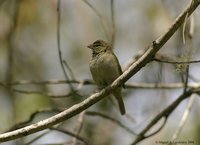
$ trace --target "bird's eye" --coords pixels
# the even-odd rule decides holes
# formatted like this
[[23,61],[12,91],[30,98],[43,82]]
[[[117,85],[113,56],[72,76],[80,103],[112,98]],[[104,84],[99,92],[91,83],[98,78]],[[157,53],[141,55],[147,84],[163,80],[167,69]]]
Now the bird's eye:
[[102,44],[99,42],[95,42],[93,45],[96,47],[100,46]]

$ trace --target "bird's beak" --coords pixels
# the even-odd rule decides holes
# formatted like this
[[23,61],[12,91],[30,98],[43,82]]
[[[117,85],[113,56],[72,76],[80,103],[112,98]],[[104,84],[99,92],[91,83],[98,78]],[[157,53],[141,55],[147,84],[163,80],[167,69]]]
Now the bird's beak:
[[90,45],[86,46],[90,49],[92,49],[92,45]]

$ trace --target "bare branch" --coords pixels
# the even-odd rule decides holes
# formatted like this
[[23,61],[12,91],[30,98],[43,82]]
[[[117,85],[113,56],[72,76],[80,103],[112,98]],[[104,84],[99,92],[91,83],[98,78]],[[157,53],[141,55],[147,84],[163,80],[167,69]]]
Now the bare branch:
[[164,121],[160,127],[154,132],[150,134],[145,136],[145,138],[148,138],[156,134],[162,130],[162,129],[165,125],[167,121],[167,117],[164,117]]
[[[185,30],[188,19],[188,12],[185,17],[185,19],[183,25],[182,36],[183,40],[183,44],[185,44]],[[191,6],[193,4],[194,0],[191,0]]]
[[195,28],[194,21],[194,15],[192,13],[190,20],[190,22],[189,27],[190,25],[189,30],[189,34],[188,35],[190,36],[188,36],[191,40],[193,38],[194,32],[194,26]]
[[185,30],[188,18],[188,13],[187,13],[184,21],[183,26],[182,34],[183,44],[185,44]]
[[52,127],[49,129],[54,130],[55,130],[63,133],[71,136],[76,138],[77,139],[81,141],[85,144],[87,145],[91,145],[87,140],[82,137],[71,132],[63,129],[62,128],[58,128]]
[[95,7],[92,7],[94,6],[90,4],[87,0],[84,0],[82,1],[92,9],[99,19],[105,34],[106,37],[109,41],[109,34],[106,27],[106,23],[105,20],[104,20],[102,15],[97,11]]
[[[51,80],[41,81],[27,80],[15,81],[8,84],[10,85],[25,85],[29,84],[34,85],[49,85],[62,84],[71,83],[83,85],[94,85],[94,82],[91,80],[87,80],[88,79],[84,80]],[[159,83],[126,83],[125,88],[126,89],[138,88],[141,89],[153,89],[157,88],[162,89],[175,89],[184,87],[184,84],[182,83],[169,83],[165,84]],[[188,86],[190,88],[195,88],[200,86],[200,84],[198,83],[189,83]],[[7,83],[3,82],[0,82],[0,86],[6,87],[8,85]],[[51,96],[57,96],[57,94],[46,93],[46,95]],[[61,94],[63,95],[59,95],[60,97],[68,95],[66,94]],[[33,93],[36,91],[30,91],[26,93],[33,92]],[[35,93],[44,94],[41,92],[37,92]],[[18,90],[21,91],[26,91],[24,90]],[[16,91],[17,93],[17,90]]]
[[[77,124],[74,130],[74,134],[79,135],[83,126],[83,123],[85,115],[85,111],[84,111],[80,113],[77,121]],[[77,139],[75,136],[72,140],[72,145],[77,145]]]
[[63,63],[65,66],[69,71],[70,76],[72,77],[70,78],[75,80],[75,77],[71,68],[65,60],[63,60]]
[[87,85],[94,84],[94,81],[85,79],[86,80],[46,80],[42,81],[28,80],[23,80],[10,82],[8,83],[4,82],[0,82],[0,85],[4,86],[9,85],[14,85],[12,86],[19,85],[25,85],[29,84],[34,85],[50,85],[63,84],[72,83],[76,84],[80,84]]
[[200,63],[200,60],[184,61],[174,61],[166,60],[162,60],[158,58],[154,58],[154,61],[156,61],[164,63],[177,64],[189,64],[196,63]]
[[50,130],[47,131],[39,135],[33,139],[28,142],[22,145],[29,145],[33,143],[47,134],[51,132]]
[[189,101],[183,115],[178,127],[172,138],[172,140],[176,140],[178,137],[182,129],[186,122],[192,107],[195,99],[196,99],[196,94],[193,94],[189,100]]
[[[175,141],[178,137],[180,133],[181,132],[184,125],[188,117],[192,106],[196,97],[196,96],[194,93],[189,100],[188,104],[185,110],[181,120],[178,128],[172,137],[172,140]],[[189,46],[187,54],[189,56],[188,58],[188,62],[192,57],[192,52],[193,48],[192,46],[193,40],[192,40],[194,32],[194,23],[193,21],[194,19],[192,14],[191,19],[189,19],[190,24],[189,27],[189,32],[187,36],[188,36],[189,40]],[[187,67],[186,77],[185,86],[184,93],[188,87],[188,83],[189,69],[189,64]],[[193,0],[192,1],[193,3]]]
[[128,132],[134,135],[137,135],[137,133],[136,133],[130,129],[126,126],[124,125],[119,121],[109,116],[98,112],[92,111],[88,111],[87,110],[86,115],[93,116],[98,116],[108,120],[111,121],[119,126],[124,129]]
[[112,26],[111,39],[111,46],[113,46],[115,42],[116,34],[116,29],[115,22],[115,18],[114,5],[114,0],[110,0],[111,2],[110,6],[111,4],[111,20]]
[[178,97],[178,99],[174,101],[174,102],[161,112],[155,117],[154,118],[139,134],[135,140],[131,145],[134,145],[143,140],[149,137],[149,135],[145,136],[145,135],[159,120],[163,118],[163,117],[168,118],[168,117],[176,108],[183,100],[189,97],[194,93],[195,93],[199,92],[198,88],[197,90],[189,90],[185,92],[185,93]]
[[[136,61],[119,77],[110,85],[104,89],[97,93],[93,94],[82,102],[79,103],[74,105],[68,109],[58,114],[34,124],[25,127],[14,131],[2,134],[0,134],[0,142],[3,142],[18,138],[37,132],[48,128],[54,125],[67,120],[68,119],[78,114],[84,110],[85,110],[100,100],[107,96],[115,89],[119,86],[124,83],[129,79],[143,67],[148,63],[151,62],[155,55],[165,43],[166,43],[182,24],[187,13],[188,13],[189,16],[197,7],[200,3],[200,0],[195,0],[192,5],[187,8],[175,21],[166,33],[161,36],[150,45],[143,55],[139,56],[141,57]],[[188,91],[184,94],[180,96],[178,100],[177,100],[171,105],[170,109],[164,110],[164,112],[166,116],[173,111],[181,101],[188,97],[193,93],[196,91],[194,89]],[[143,133],[145,133],[150,127],[149,125],[142,133],[135,142],[137,142],[136,143],[140,141],[144,138]],[[155,124],[159,119],[162,115],[157,116],[152,122],[152,124]]]
[[[60,26],[61,22],[61,7],[60,9],[61,5],[61,0],[57,0],[57,46],[59,55],[59,59],[62,70],[66,79],[69,80],[70,80],[70,79],[65,69],[62,55],[61,47],[60,43],[61,44],[60,36],[61,28]],[[70,83],[69,86],[72,92],[74,92],[74,91],[73,87]]]
[[42,110],[38,110],[31,114],[29,118],[26,120],[17,124],[16,124],[13,126],[8,130],[6,131],[11,131],[24,127],[28,124],[32,122],[38,114],[45,113],[58,113],[64,110],[56,109],[40,109]]

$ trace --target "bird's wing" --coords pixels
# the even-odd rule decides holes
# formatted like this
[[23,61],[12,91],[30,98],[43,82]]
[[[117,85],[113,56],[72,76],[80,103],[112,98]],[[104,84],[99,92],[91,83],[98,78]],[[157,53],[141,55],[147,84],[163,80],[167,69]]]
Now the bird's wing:
[[[123,72],[121,68],[120,64],[115,54],[113,52],[113,54],[115,58],[117,63],[118,63],[117,67],[118,65],[118,70],[120,74],[120,76]],[[122,84],[122,87],[125,88],[125,84]]]

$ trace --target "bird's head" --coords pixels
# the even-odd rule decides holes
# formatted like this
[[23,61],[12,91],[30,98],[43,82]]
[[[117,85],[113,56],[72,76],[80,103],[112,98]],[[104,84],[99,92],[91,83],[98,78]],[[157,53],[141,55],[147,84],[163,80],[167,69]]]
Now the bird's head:
[[91,51],[92,49],[93,55],[98,55],[99,53],[106,52],[106,51],[111,49],[110,45],[104,41],[102,40],[96,40],[96,41],[88,46],[89,49],[90,47]]

